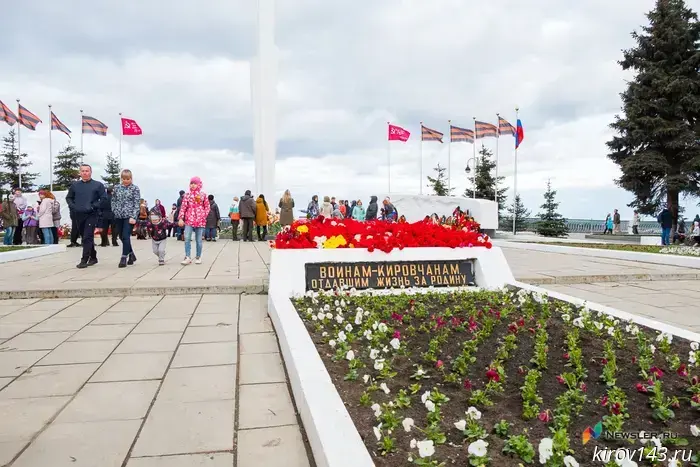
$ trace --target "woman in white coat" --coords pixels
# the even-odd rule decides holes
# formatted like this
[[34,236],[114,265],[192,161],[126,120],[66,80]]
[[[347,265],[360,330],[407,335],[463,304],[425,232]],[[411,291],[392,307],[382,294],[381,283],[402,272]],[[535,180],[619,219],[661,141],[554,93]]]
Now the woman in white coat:
[[41,201],[38,212],[39,228],[41,229],[43,236],[44,244],[53,244],[53,232],[54,222],[53,215],[54,199],[46,194],[50,193],[43,190],[39,192],[39,197]]

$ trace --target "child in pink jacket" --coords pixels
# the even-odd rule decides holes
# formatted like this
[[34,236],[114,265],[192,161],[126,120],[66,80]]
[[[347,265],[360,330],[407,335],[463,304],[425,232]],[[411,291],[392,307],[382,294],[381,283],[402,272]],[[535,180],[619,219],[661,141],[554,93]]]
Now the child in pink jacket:
[[202,248],[202,239],[207,217],[210,207],[206,193],[202,189],[202,182],[200,178],[196,176],[191,178],[190,183],[189,192],[184,195],[181,205],[178,221],[179,227],[184,227],[185,247],[185,257],[181,264],[188,265],[192,263],[191,254],[191,237],[193,232],[195,233],[196,251],[195,264],[201,264]]

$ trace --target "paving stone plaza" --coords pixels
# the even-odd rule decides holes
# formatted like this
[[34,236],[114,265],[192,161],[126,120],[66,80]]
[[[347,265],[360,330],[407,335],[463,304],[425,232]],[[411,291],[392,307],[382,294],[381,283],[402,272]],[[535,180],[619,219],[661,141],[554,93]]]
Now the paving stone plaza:
[[[268,277],[270,252],[265,242],[250,244],[226,241],[206,244],[202,265],[179,266],[183,244],[170,240],[167,266],[159,267],[148,240],[134,242],[138,260],[135,266],[117,270],[119,248],[99,248],[99,264],[84,271],[75,268],[80,252],[76,250],[18,262],[0,264],[1,291],[7,298],[0,300],[0,466],[27,467],[99,466],[156,467],[233,466],[300,467],[313,465],[290,391],[274,330],[267,314],[267,297],[264,292]],[[700,332],[700,316],[688,312],[700,297],[696,270],[610,259],[502,248],[517,279]]]

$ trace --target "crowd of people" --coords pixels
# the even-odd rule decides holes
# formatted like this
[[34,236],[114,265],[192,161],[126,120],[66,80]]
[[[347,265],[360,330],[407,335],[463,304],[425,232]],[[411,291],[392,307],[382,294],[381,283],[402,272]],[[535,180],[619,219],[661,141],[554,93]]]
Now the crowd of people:
[[16,189],[5,198],[0,205],[0,215],[4,228],[3,245],[14,245],[57,244],[59,239],[59,230],[61,218],[60,204],[49,190],[41,190],[36,206],[29,204],[20,189]]

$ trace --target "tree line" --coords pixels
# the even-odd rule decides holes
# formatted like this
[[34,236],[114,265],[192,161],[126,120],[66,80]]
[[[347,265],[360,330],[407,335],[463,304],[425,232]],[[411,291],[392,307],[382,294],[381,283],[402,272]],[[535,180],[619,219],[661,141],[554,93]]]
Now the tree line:
[[[49,184],[37,185],[36,180],[40,174],[31,171],[32,162],[28,160],[27,153],[19,153],[15,129],[11,129],[3,139],[2,149],[0,153],[0,191],[3,195],[19,187],[23,192],[33,192],[39,189],[49,189]],[[53,170],[53,191],[67,191],[72,182],[79,178],[79,168],[84,156],[78,149],[71,145],[67,145],[54,157]],[[101,178],[108,185],[117,185],[120,181],[120,170],[118,158],[109,153],[106,155],[105,172]],[[21,187],[19,182],[21,172]]]

